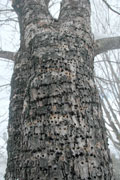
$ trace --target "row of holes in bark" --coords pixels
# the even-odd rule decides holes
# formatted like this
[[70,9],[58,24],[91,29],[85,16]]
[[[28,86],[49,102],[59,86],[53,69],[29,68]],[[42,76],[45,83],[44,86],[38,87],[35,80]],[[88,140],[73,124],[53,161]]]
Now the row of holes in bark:
[[[61,133],[59,132],[58,134],[57,132],[55,136],[57,137],[55,138],[48,136],[47,139],[49,139],[49,141],[60,141],[59,137],[58,139],[57,136],[62,135],[63,137],[62,136],[63,140],[67,140],[69,141],[65,143],[70,144],[69,140],[65,137],[64,137],[67,133],[65,128],[65,132]],[[42,133],[37,133],[35,132],[33,133],[29,131],[30,132],[26,132],[25,131],[24,136],[35,137],[33,135],[37,136],[41,134]],[[85,135],[87,136],[80,135],[80,137],[76,138],[82,140],[88,139],[92,139],[92,136]],[[44,137],[39,137],[40,141],[44,141],[46,139],[45,137],[43,138]],[[75,144],[79,144],[80,143],[76,141]],[[62,130],[61,127],[60,130]]]
[[[64,124],[68,125],[68,123],[69,123],[69,127],[72,126],[70,127],[76,126],[76,123],[73,122],[72,118],[67,118],[69,119],[63,118],[59,118],[61,117],[57,118],[57,117],[53,119],[52,117],[49,121],[49,119],[48,117],[43,117],[42,115],[42,119],[36,120],[34,122],[34,120],[29,122],[29,120],[27,123],[27,119],[24,123],[25,123],[24,126],[26,130],[30,128],[32,128],[39,127],[39,128],[43,126],[46,127],[47,127],[48,123],[49,125],[52,120],[52,124],[54,122],[56,122],[54,123],[58,125],[56,126],[59,127],[61,125],[62,122],[64,126]],[[79,129],[81,125],[84,129],[85,127],[91,129],[95,127],[96,129],[96,125],[91,125],[87,124],[85,125],[83,120],[84,120],[84,116],[82,120],[79,121]],[[71,121],[71,123],[68,122],[70,119]],[[47,118],[48,120],[44,120]],[[57,124],[58,122],[59,123],[61,124]],[[37,119],[37,115],[36,118]],[[77,119],[77,116],[76,117]],[[89,133],[89,130],[88,131]]]
[[[71,64],[70,63],[71,67],[64,67],[64,68],[63,70],[63,65],[59,65],[59,62],[57,65],[57,63],[54,65],[48,65],[50,64],[46,65],[40,65],[39,72],[40,74],[41,72],[41,76],[44,72],[45,73],[58,72],[56,73],[60,72],[59,73],[63,72],[68,74],[73,73],[75,73],[75,70],[81,77],[81,74],[84,74],[86,77],[89,77],[89,75],[87,76],[86,72],[87,73],[92,72],[91,68],[90,67],[86,67],[86,69],[84,66],[84,70],[83,72],[83,67],[79,66],[81,67],[76,67]],[[71,70],[71,68],[72,66],[73,70]]]
[[[78,123],[74,123],[74,121],[70,118],[71,119],[67,119],[71,121],[72,122],[69,122],[65,120],[64,119],[60,121],[54,120],[50,121],[52,120],[44,120],[46,119],[42,120],[38,120],[37,122],[35,121],[36,122],[32,121],[34,122],[29,122],[25,124],[24,123],[24,128],[25,130],[30,129],[32,129],[36,127],[37,128],[41,129],[43,125],[45,127],[46,127],[51,124],[52,125],[52,124],[56,124],[56,126],[54,126],[55,128],[56,127],[60,129],[58,130],[64,129],[62,130],[67,130],[67,127],[65,126],[69,126],[69,129],[71,125],[71,127],[75,127],[77,124]],[[83,128],[87,128],[88,129],[87,132],[89,132],[89,130],[95,127],[95,128],[98,126],[94,125],[92,125],[86,124],[85,126],[84,121],[79,121],[79,129],[80,129],[82,125]],[[62,125],[63,127],[61,128],[60,126]],[[53,126],[51,126],[52,128]]]
[[[68,57],[64,58],[60,57],[63,59],[59,59],[59,57],[57,57],[57,58],[53,56],[53,54],[51,51],[51,55],[45,54],[43,55],[42,59],[38,59],[38,58],[33,56],[32,58],[31,56],[32,61],[31,59],[31,69],[32,67],[32,66],[37,64],[41,66],[37,66],[40,67],[41,67],[39,72],[44,72],[45,70],[49,72],[50,71],[53,69],[55,69],[60,72],[61,72],[62,69],[65,70],[71,71],[71,67],[76,68],[77,71],[80,75],[80,73],[79,69],[83,70],[83,66],[85,70],[89,70],[93,67],[91,66],[89,61],[85,61],[81,56],[81,55],[76,57],[76,58],[69,57],[69,60]],[[52,56],[52,60],[50,57],[50,56]],[[77,55],[76,52],[75,55]],[[78,63],[79,61],[79,65]],[[53,58],[54,57],[54,60]]]

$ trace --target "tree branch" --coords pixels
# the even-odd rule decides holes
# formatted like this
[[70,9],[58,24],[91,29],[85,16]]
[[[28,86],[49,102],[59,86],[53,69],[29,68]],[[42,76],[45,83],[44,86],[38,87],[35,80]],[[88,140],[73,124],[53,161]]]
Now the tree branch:
[[2,84],[4,85],[0,85],[0,88],[8,86],[10,86],[10,84]]
[[107,0],[102,0],[110,10],[119,15],[120,15],[120,13],[112,8],[106,1]]
[[14,9],[0,9],[0,12],[15,12]]
[[116,49],[120,49],[120,36],[116,37],[114,37],[104,38],[96,40],[95,45],[95,50],[94,54],[95,56],[101,53],[103,53],[107,51]]
[[15,55],[16,53],[15,52],[5,51],[0,51],[0,58],[3,58],[14,61]]

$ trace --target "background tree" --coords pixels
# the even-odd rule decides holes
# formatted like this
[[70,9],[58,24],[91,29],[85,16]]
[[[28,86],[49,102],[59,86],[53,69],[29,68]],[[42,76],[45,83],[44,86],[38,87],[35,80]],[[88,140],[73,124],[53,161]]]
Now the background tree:
[[[120,64],[119,55],[120,51],[118,50],[113,50],[115,51],[106,52],[102,54],[95,59],[95,63],[96,79],[98,87],[100,91],[102,101],[102,105],[104,112],[104,116],[105,118],[108,131],[109,138],[110,138],[114,145],[118,150],[119,152],[120,148],[120,139],[119,135],[120,127],[119,116],[120,108],[119,97],[120,91],[119,84],[120,78],[119,80]],[[101,12],[96,12],[96,3],[93,8],[95,14],[93,22],[94,26],[94,31],[100,32],[97,34],[100,36],[108,36],[109,33],[111,37],[111,34],[115,36],[115,35],[118,31],[120,24],[118,13],[119,9],[117,9],[120,6],[116,3],[119,1],[114,2],[114,6],[110,8],[110,5],[109,5],[105,7],[104,4],[99,1],[97,3],[100,5],[101,9],[105,9]],[[96,19],[102,19],[104,13],[107,14],[105,19],[102,20],[104,21],[99,21],[99,23],[97,23]],[[94,35],[98,33],[94,32]],[[112,11],[113,9],[114,8],[115,11]],[[115,9],[115,5],[116,5],[116,9]]]
[[[110,51],[100,55],[95,58],[95,62],[96,80],[99,90],[101,96],[103,111],[109,138],[112,141],[109,141],[111,149],[111,153],[115,152],[114,156],[112,153],[113,164],[115,176],[116,179],[119,179],[119,175],[118,170],[119,165],[116,162],[120,160],[120,140],[119,133],[120,129],[119,114],[120,111],[119,96],[120,91],[119,86],[119,82],[120,62],[119,57],[120,51],[118,50],[113,50],[115,51]],[[106,7],[100,1],[96,1],[101,9],[101,11],[97,11],[96,4],[96,2],[93,3],[93,8],[94,15],[93,24],[94,28],[93,29],[95,34],[97,35],[96,38],[109,36],[108,35],[108,33],[111,37],[111,35],[115,36],[115,34],[119,33],[119,28],[120,24],[119,17],[115,11],[119,12],[119,1],[114,1],[110,9]],[[112,12],[111,9],[114,10],[112,9],[116,10]],[[97,19],[99,19],[99,24],[97,20]],[[117,159],[116,157],[117,154]]]

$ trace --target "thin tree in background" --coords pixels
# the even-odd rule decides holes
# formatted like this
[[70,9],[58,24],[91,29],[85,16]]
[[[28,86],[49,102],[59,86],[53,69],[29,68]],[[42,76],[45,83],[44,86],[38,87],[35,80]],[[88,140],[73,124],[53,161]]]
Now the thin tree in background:
[[[97,77],[97,81],[100,92],[103,97],[101,103],[102,101],[102,106],[105,114],[107,127],[108,131],[108,135],[117,150],[120,151],[120,132],[119,134],[120,128],[120,123],[119,119],[120,111],[120,73],[120,63],[119,59],[113,51],[114,59],[114,61],[111,61],[110,58],[106,52],[103,56],[103,60],[101,64],[99,63],[100,67],[101,65],[101,70],[104,76],[104,78]],[[115,136],[116,138],[113,137]]]
[[[101,101],[104,113],[104,117],[106,121],[106,125],[109,137],[118,153],[119,155],[120,147],[120,132],[119,134],[120,128],[120,123],[119,119],[120,111],[120,51],[119,50],[115,51],[106,52],[96,57],[95,62],[95,70],[96,74],[95,77],[101,96]],[[95,28],[99,35],[99,33],[104,35],[113,34],[113,35],[118,31],[120,24],[119,17],[115,11],[114,13],[111,11],[112,5],[111,8],[104,7],[104,4],[99,4],[102,9],[104,9],[102,13],[100,12],[95,11],[96,10],[96,5],[94,1],[94,12],[95,12],[94,19],[94,30]],[[106,16],[103,21],[99,21],[99,23],[95,20],[99,17],[101,20],[105,12]],[[118,42],[119,44],[120,46],[120,42]],[[99,0],[98,3],[100,3]]]

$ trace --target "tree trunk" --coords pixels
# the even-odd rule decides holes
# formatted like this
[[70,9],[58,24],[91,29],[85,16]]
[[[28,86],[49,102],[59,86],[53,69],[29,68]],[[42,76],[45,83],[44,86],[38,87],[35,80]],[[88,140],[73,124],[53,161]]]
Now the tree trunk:
[[106,131],[101,109],[100,101],[97,89],[94,82],[94,71],[93,67],[94,53],[94,42],[90,26],[90,5],[89,0],[63,0],[61,4],[61,10],[59,20],[54,20],[48,11],[48,0],[13,0],[13,6],[18,15],[20,25],[21,39],[21,45],[15,59],[14,71],[11,84],[10,112],[8,130],[9,135],[8,144],[8,159],[5,180],[92,180],[113,180],[112,165],[111,159],[109,155],[108,145]]

